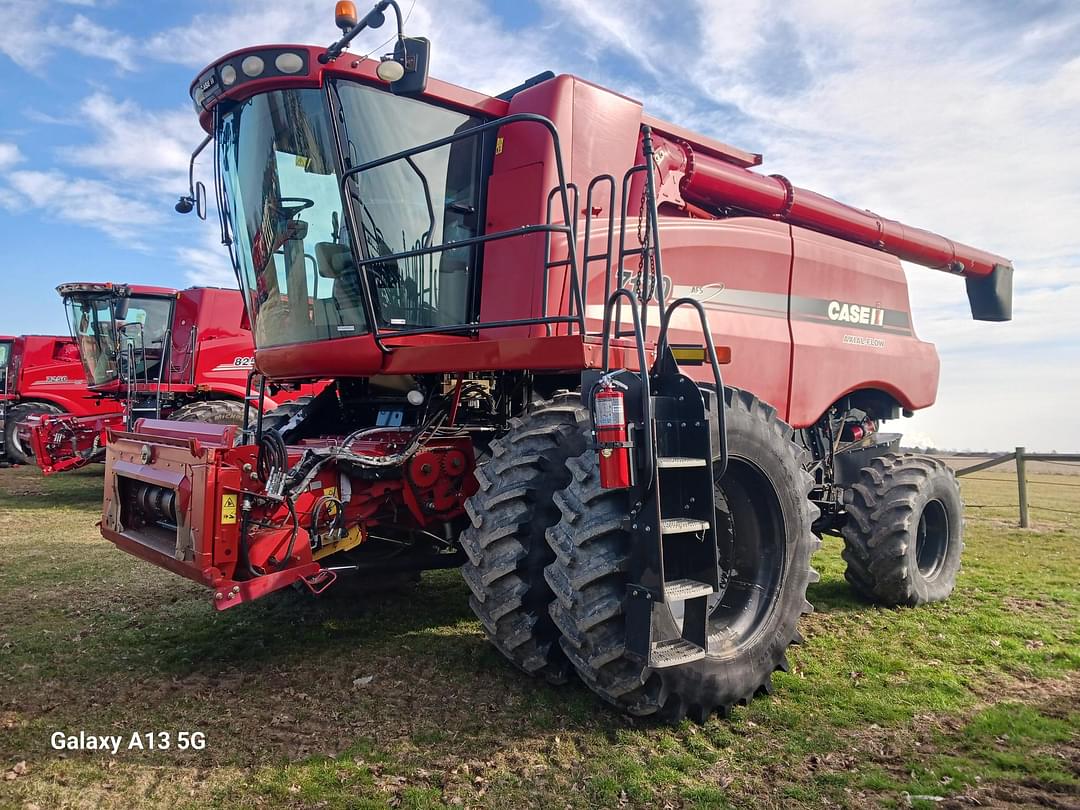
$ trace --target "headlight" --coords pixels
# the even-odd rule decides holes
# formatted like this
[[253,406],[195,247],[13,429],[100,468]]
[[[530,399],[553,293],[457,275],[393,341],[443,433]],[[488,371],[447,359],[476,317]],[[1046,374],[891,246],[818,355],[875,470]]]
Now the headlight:
[[242,71],[248,76],[253,78],[259,76],[263,71],[265,67],[264,61],[261,57],[252,55],[247,57],[242,61],[241,66]]
[[287,74],[294,74],[303,69],[304,63],[302,58],[296,53],[285,52],[278,55],[275,60],[275,66],[281,72]]

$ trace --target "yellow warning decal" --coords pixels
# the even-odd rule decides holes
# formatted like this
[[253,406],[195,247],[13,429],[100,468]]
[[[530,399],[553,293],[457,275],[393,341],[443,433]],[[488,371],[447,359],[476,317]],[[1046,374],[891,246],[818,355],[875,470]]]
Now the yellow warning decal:
[[221,505],[221,517],[220,522],[223,524],[235,524],[237,521],[237,508],[238,494],[223,494]]
[[706,361],[707,357],[705,347],[700,345],[677,345],[673,344],[670,346],[673,357],[679,364],[700,365]]
[[[324,487],[323,494],[325,497],[337,499],[338,495],[338,491],[336,487],[330,486],[332,487]],[[329,502],[326,507],[326,511],[328,515],[333,516],[337,514],[337,504],[334,502]]]
[[504,138],[499,136],[496,140],[495,151],[495,155],[499,155],[502,154],[504,146]]

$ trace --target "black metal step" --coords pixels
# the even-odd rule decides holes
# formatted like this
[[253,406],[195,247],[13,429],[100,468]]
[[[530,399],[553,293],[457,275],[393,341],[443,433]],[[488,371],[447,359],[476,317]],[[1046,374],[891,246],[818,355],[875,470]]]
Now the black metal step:
[[706,531],[711,528],[710,523],[706,521],[688,518],[663,518],[661,521],[661,533],[664,535],[670,535],[684,533],[692,533]]
[[665,602],[683,601],[710,595],[716,592],[712,585],[691,579],[679,579],[665,582],[664,587]]
[[705,649],[681,638],[671,640],[652,643],[650,647],[649,660],[649,667],[656,669],[677,666],[692,662],[705,657],[706,653]]
[[700,458],[673,456],[657,458],[657,465],[659,469],[687,468],[706,467],[707,463],[704,458]]

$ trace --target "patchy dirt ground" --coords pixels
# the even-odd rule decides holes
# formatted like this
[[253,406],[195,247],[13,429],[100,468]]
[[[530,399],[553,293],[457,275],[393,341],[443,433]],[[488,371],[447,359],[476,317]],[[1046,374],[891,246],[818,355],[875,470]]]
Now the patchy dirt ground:
[[[212,610],[206,591],[116,551],[96,534],[101,477],[91,472],[45,480],[26,470],[0,470],[0,714],[0,807],[539,807],[1080,807],[1078,759],[1080,640],[1080,533],[1064,527],[1025,533],[971,516],[961,585],[949,602],[917,610],[881,610],[854,599],[844,581],[835,540],[814,559],[823,576],[808,594],[819,610],[803,622],[806,643],[792,651],[792,672],[776,677],[776,694],[737,711],[731,720],[672,728],[633,720],[606,709],[580,683],[554,688],[520,675],[485,643],[456,572],[441,572],[391,594],[368,596],[342,587],[317,600],[290,592],[223,614]],[[205,748],[69,753],[50,747],[53,732],[105,735],[185,731],[205,734]]]

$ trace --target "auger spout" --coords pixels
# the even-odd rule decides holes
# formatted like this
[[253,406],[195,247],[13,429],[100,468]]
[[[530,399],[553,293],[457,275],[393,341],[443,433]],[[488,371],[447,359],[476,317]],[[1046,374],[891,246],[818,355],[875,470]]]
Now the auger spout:
[[683,198],[688,202],[712,208],[732,208],[774,218],[883,251],[910,262],[962,276],[966,281],[973,319],[999,321],[1011,320],[1012,279],[1013,266],[1009,259],[952,240],[940,235],[846,205],[823,195],[795,186],[781,175],[764,176],[710,155],[694,152],[689,155],[680,187]]

